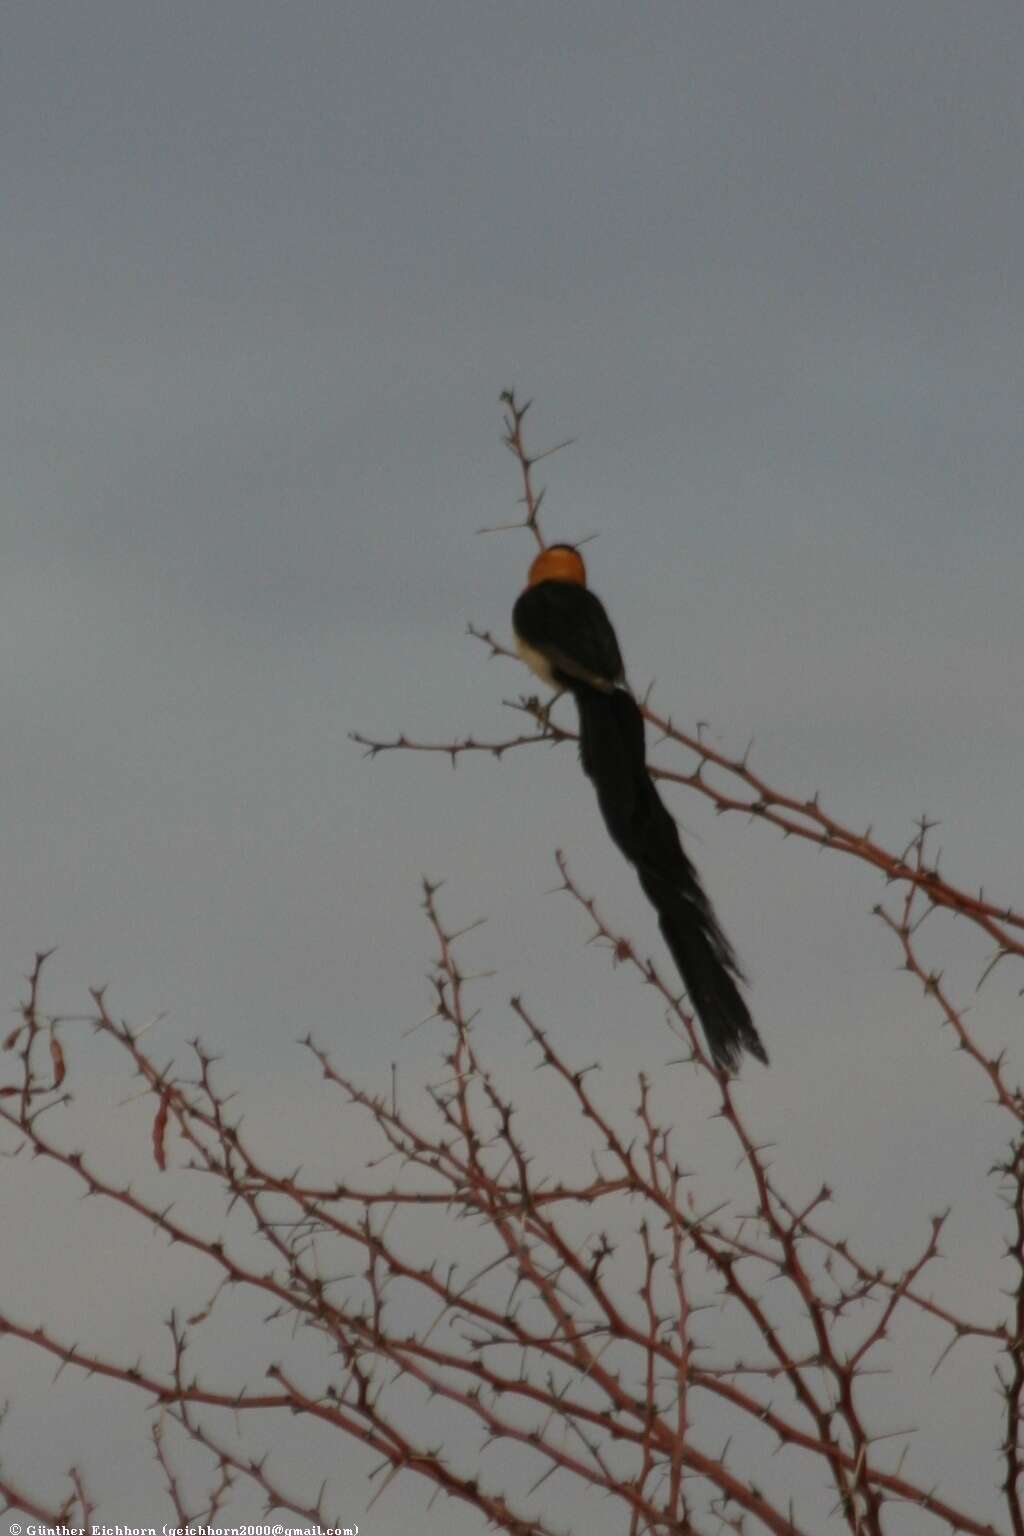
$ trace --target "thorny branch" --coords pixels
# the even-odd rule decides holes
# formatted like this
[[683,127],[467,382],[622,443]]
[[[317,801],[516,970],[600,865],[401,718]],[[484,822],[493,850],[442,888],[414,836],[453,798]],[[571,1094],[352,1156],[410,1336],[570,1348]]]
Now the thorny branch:
[[504,410],[503,423],[503,442],[516,459],[519,466],[523,490],[519,502],[525,511],[521,521],[479,529],[480,533],[502,532],[517,528],[525,528],[530,532],[540,550],[546,546],[539,520],[539,516],[545,495],[545,489],[536,490],[533,481],[533,468],[540,462],[570,446],[574,440],[566,439],[536,454],[527,453],[523,431],[525,418],[531,406],[531,401],[519,402],[513,390],[502,392],[501,401]]
[[[530,1142],[511,1095],[480,1049],[461,956],[467,933],[444,922],[434,885],[424,884],[423,908],[433,937],[432,1017],[447,1039],[439,1073],[421,1094],[377,1093],[351,1079],[312,1036],[303,1041],[341,1115],[362,1119],[376,1144],[363,1172],[323,1181],[275,1165],[221,1083],[215,1057],[196,1039],[190,1076],[156,1061],[137,1032],[114,1016],[100,990],[87,1017],[51,1017],[43,1011],[44,954],[37,956],[0,1080],[0,1122],[11,1145],[7,1170],[45,1167],[191,1255],[211,1287],[209,1303],[189,1316],[171,1315],[161,1363],[115,1358],[91,1340],[86,1298],[81,1339],[0,1310],[2,1347],[54,1361],[58,1371],[136,1395],[152,1414],[152,1452],[176,1522],[213,1521],[241,1491],[317,1525],[341,1525],[330,1476],[312,1488],[289,1486],[249,1436],[297,1417],[327,1436],[371,1452],[378,1500],[401,1472],[472,1508],[492,1527],[522,1536],[563,1532],[572,1489],[600,1491],[616,1530],[702,1536],[725,1530],[789,1535],[843,1529],[855,1536],[881,1536],[909,1505],[921,1531],[1023,1536],[1024,1409],[1024,1100],[1005,1056],[984,1051],[951,987],[922,957],[921,925],[933,912],[953,912],[982,933],[1009,964],[1024,958],[1024,917],[948,881],[928,854],[928,822],[900,853],[844,826],[812,799],[789,795],[647,707],[647,717],[669,744],[697,756],[693,769],[655,772],[796,837],[870,864],[899,892],[897,907],[878,909],[913,974],[1011,1122],[1009,1150],[996,1171],[1012,1218],[1007,1254],[1014,1278],[1003,1315],[977,1319],[931,1292],[945,1217],[928,1220],[915,1258],[902,1268],[872,1261],[841,1232],[829,1189],[784,1189],[730,1079],[714,1071],[684,1000],[627,938],[610,927],[558,854],[562,890],[587,915],[599,944],[657,998],[694,1069],[703,1077],[739,1159],[737,1192],[684,1169],[643,1076],[632,1111],[600,1100],[589,1067],[576,1065],[522,997],[510,1004],[539,1067],[549,1074],[581,1157],[569,1168]],[[904,1450],[873,1423],[867,1380],[886,1363],[901,1318],[915,1318],[937,1335],[936,1371],[956,1347],[992,1363],[1003,1396],[1002,1495],[1007,1526],[996,1527],[957,1490],[934,1488],[913,1475]],[[141,1086],[153,1112],[130,1185],[61,1134],[86,1053],[83,1022]],[[261,1376],[190,1370],[189,1351],[208,1329],[243,1323],[246,1297],[260,1304],[263,1336],[282,1340],[282,1357]],[[0,1472],[4,1504],[52,1524],[89,1523],[94,1506],[77,1469],[62,1503]],[[547,721],[537,700],[517,700],[537,731],[494,742],[363,742],[371,755],[394,748],[459,755],[575,739]],[[505,429],[523,479],[524,528],[544,547],[521,406],[509,393]],[[185,1200],[166,1198],[167,1181],[188,1171],[222,1203],[215,1236]],[[296,1328],[323,1344],[317,1365],[287,1355]],[[496,657],[510,653],[488,633],[474,631]],[[510,1449],[530,1474],[509,1482]]]
[[[934,827],[925,817],[908,845],[901,850],[887,849],[873,838],[871,828],[860,834],[823,810],[818,794],[805,798],[773,787],[750,768],[748,756],[733,759],[704,740],[702,731],[689,734],[645,702],[641,712],[665,740],[690,750],[698,760],[693,770],[682,772],[651,764],[654,778],[694,789],[712,802],[719,812],[740,812],[779,828],[784,834],[857,859],[876,868],[889,884],[911,884],[932,905],[968,916],[997,945],[997,959],[1009,955],[1024,959],[1024,912],[986,898],[982,887],[977,894],[944,878],[936,864],[926,862],[920,834]],[[462,754],[485,753],[499,758],[518,747],[578,741],[575,730],[547,722],[543,705],[533,696],[507,702],[509,707],[534,719],[539,730],[485,743],[468,736],[441,743],[416,742],[404,736],[379,741],[354,731],[350,737],[372,757],[395,750],[442,753],[455,762]],[[519,661],[513,650],[497,641],[490,632],[469,626],[468,633],[488,646],[491,655]],[[706,777],[708,769],[719,769],[722,783]],[[749,793],[743,794],[736,786],[741,784]]]
[[[936,911],[963,917],[996,947],[978,982],[979,988],[1000,962],[1024,959],[1024,913],[948,879],[928,850],[933,823],[923,816],[909,844],[901,849],[888,849],[873,836],[872,827],[860,833],[824,810],[818,793],[808,797],[777,788],[750,767],[749,750],[739,759],[710,746],[701,725],[691,734],[652,707],[648,695],[642,711],[663,742],[687,750],[697,761],[688,769],[651,766],[654,777],[695,789],[709,799],[720,813],[738,811],[779,828],[785,835],[867,863],[903,893],[896,912],[879,902],[874,911],[900,943],[904,966],[937,1003],[961,1050],[984,1072],[997,1102],[1019,1125],[1024,1122],[1024,1092],[1008,1075],[1007,1053],[988,1054],[968,1027],[963,1007],[958,1005],[940,973],[925,967],[915,938],[923,922]],[[825,1440],[833,1411],[843,1418],[857,1454],[853,1479],[845,1476],[838,1460],[833,1465],[842,1501],[855,1512],[856,1530],[880,1530],[881,1509],[869,1478],[870,1441],[853,1398],[857,1364],[885,1337],[893,1313],[899,1305],[911,1304],[948,1324],[952,1331],[942,1358],[964,1338],[998,1340],[1013,1365],[1002,1386],[1007,1400],[1006,1495],[1014,1531],[1024,1533],[1018,1498],[1022,1468],[1018,1451],[1024,1390],[1024,1269],[1021,1154],[1016,1150],[998,1170],[1010,1181],[1009,1205],[1019,1213],[1018,1237],[1008,1251],[1021,1270],[1020,1315],[1002,1324],[971,1323],[941,1306],[916,1285],[921,1270],[935,1257],[944,1218],[937,1219],[919,1263],[896,1280],[854,1258],[845,1239],[834,1239],[809,1220],[813,1205],[800,1218],[783,1195],[777,1195],[741,1122],[733,1125],[757,1185],[760,1214],[791,1259],[792,1277],[811,1316],[814,1311],[808,1280],[798,1272],[796,1237],[809,1235],[852,1271],[853,1285],[835,1306],[834,1319],[860,1294],[889,1292],[876,1329],[843,1364],[830,1351],[828,1329],[817,1323],[818,1360],[832,1369],[838,1409],[817,1409],[798,1381],[791,1383]],[[399,740],[382,741],[354,735],[370,757],[395,749],[445,752],[455,767],[461,755],[483,751],[500,759],[506,751],[545,742],[550,746],[577,739],[574,730],[551,722],[549,708],[533,697],[522,696],[505,704],[535,722],[537,730],[483,743],[469,736],[438,744]],[[692,1054],[703,1070],[713,1071],[693,1022],[647,962],[641,963],[627,942],[612,935],[571,879],[561,854],[557,855],[564,886],[586,908],[595,924],[595,935],[610,946],[617,961],[627,960],[663,995]],[[532,461],[523,440],[523,410],[507,396],[506,442],[518,458],[524,476],[526,516],[522,524],[542,543],[528,477]],[[469,626],[469,634],[486,646],[491,657],[518,660],[513,650],[488,631]],[[726,1116],[732,1114],[729,1083],[720,1084]],[[685,1311],[685,1296],[676,1297]]]
[[[554,1072],[593,1145],[595,1174],[588,1184],[544,1171],[515,1128],[515,1108],[477,1051],[456,936],[443,923],[434,886],[424,886],[424,907],[439,951],[433,975],[434,1016],[449,1032],[443,1074],[427,1094],[426,1116],[368,1091],[337,1070],[323,1046],[305,1042],[344,1107],[366,1114],[403,1171],[389,1187],[315,1186],[265,1166],[217,1085],[212,1057],[195,1041],[196,1075],[189,1081],[158,1067],[97,991],[92,1023],[142,1079],[171,1142],[166,1161],[214,1176],[226,1204],[247,1207],[266,1254],[257,1260],[223,1237],[205,1239],[143,1192],[127,1188],[60,1143],[47,1111],[68,1096],[34,1060],[48,1034],[70,1026],[41,1014],[42,956],[34,968],[21,1024],[8,1044],[20,1071],[0,1104],[0,1119],[41,1159],[59,1165],[86,1190],[189,1247],[231,1285],[187,1325],[171,1319],[171,1362],[162,1370],[116,1360],[3,1314],[0,1332],[76,1371],[118,1382],[156,1404],[154,1446],[176,1514],[190,1506],[166,1441],[166,1426],[209,1457],[216,1483],[202,1507],[218,1509],[236,1483],[255,1485],[270,1506],[328,1523],[323,1501],[285,1492],[261,1462],[232,1450],[209,1415],[302,1414],[373,1449],[393,1471],[410,1471],[477,1509],[500,1530],[542,1532],[558,1529],[535,1505],[554,1474],[620,1502],[634,1530],[704,1531],[713,1516],[740,1530],[744,1516],[783,1536],[813,1529],[786,1494],[760,1487],[743,1468],[758,1438],[823,1464],[837,1492],[836,1515],[851,1532],[882,1532],[886,1506],[909,1500],[941,1528],[991,1535],[994,1528],[936,1490],[917,1484],[887,1457],[864,1421],[857,1387],[900,1312],[912,1308],[946,1329],[950,1341],[995,1351],[1008,1362],[1007,1506],[1019,1512],[1020,1318],[979,1324],[935,1303],[919,1284],[938,1254],[939,1220],[915,1260],[900,1273],[869,1265],[820,1227],[827,1189],[798,1209],[781,1191],[738,1106],[734,1083],[710,1068],[688,1012],[654,967],[605,924],[559,855],[564,890],[584,908],[613,955],[660,995],[696,1065],[711,1079],[748,1173],[744,1209],[700,1208],[642,1078],[633,1131],[624,1132],[519,998],[512,1003],[544,1067]],[[182,1368],[191,1337],[231,1296],[248,1291],[270,1298],[279,1318],[293,1317],[322,1335],[339,1367],[315,1384],[278,1365],[262,1390],[247,1382],[201,1383]],[[533,1498],[498,1490],[442,1449],[413,1440],[393,1399],[399,1381],[411,1382],[478,1425],[488,1446],[516,1444],[529,1450],[539,1467]],[[455,1226],[426,1256],[402,1234],[402,1219],[422,1204]],[[766,1352],[762,1360],[730,1358],[726,1300],[739,1307]],[[703,1397],[734,1420],[733,1452],[710,1450],[699,1435]],[[483,1235],[470,1275],[439,1257],[459,1250],[458,1229],[468,1218]],[[417,1296],[432,1303],[433,1321],[411,1332],[404,1319]],[[46,1502],[2,1484],[11,1507],[44,1510]],[[839,1347],[837,1329],[857,1314],[858,1338]],[[1022,1204],[1020,1157],[1003,1171]],[[622,1269],[641,1278],[636,1302],[622,1285]],[[805,1471],[783,1480],[782,1489],[807,1483]]]

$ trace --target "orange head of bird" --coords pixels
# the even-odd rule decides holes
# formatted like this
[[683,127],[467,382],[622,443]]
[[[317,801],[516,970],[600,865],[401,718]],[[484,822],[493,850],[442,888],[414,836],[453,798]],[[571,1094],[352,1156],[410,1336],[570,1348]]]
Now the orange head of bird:
[[546,581],[558,581],[586,586],[586,568],[582,557],[574,547],[563,544],[554,544],[540,552],[530,566],[527,585],[531,587]]

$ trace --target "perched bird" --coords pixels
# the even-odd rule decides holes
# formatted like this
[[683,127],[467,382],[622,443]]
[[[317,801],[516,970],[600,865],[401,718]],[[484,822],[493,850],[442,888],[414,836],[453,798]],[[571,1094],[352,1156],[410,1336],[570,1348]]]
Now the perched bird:
[[543,550],[531,564],[527,585],[513,609],[513,627],[520,656],[547,685],[573,694],[579,713],[581,765],[594,785],[601,813],[612,839],[637,872],[643,890],[658,913],[659,924],[705,1032],[713,1061],[720,1070],[735,1071],[744,1049],[766,1064],[769,1059],[736,983],[744,979],[735,954],[681,844],[676,823],[659,796],[647,767],[644,718],[626,682],[623,660],[614,630],[600,599],[587,588],[585,563],[575,548],[557,543]]

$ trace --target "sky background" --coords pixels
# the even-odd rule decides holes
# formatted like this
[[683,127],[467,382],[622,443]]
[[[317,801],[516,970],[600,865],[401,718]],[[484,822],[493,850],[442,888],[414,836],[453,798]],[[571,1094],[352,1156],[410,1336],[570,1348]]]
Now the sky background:
[[[665,963],[654,918],[605,835],[571,747],[462,761],[397,754],[367,763],[348,735],[501,738],[519,727],[503,703],[533,685],[464,634],[469,621],[503,637],[533,549],[526,534],[475,535],[516,515],[517,467],[500,444],[500,390],[532,396],[531,443],[577,442],[543,467],[549,538],[597,537],[587,550],[592,583],[612,612],[633,682],[687,729],[698,721],[784,791],[822,794],[835,815],[902,848],[922,811],[938,818],[946,873],[1012,899],[1021,865],[1024,290],[1024,11],[1015,3],[670,3],[199,4],[94,3],[11,6],[0,60],[5,340],[0,358],[2,711],[0,997],[15,1007],[35,951],[56,944],[46,1005],[81,1012],[91,984],[109,982],[112,1009],[137,1023],[164,1011],[153,1048],[170,1058],[199,1032],[288,1148],[310,1139],[328,1164],[363,1151],[342,1121],[309,1112],[311,1071],[294,1038],[310,1030],[367,1083],[431,1075],[443,1042],[434,1026],[404,1034],[427,1010],[431,938],[419,908],[419,878],[441,879],[451,921],[490,920],[471,941],[482,982],[479,1044],[529,1099],[536,1083],[506,997],[522,990],[570,1055],[605,1061],[608,1102],[629,1103],[636,1070],[658,1073],[674,1051],[656,1005],[590,948],[582,915],[551,890],[557,846],[612,923]],[[1003,1129],[870,911],[886,891],[872,875],[675,793],[670,802],[752,980],[752,1006],[773,1066],[745,1073],[745,1103],[792,1179],[834,1184],[841,1221],[880,1256],[906,1257],[950,1201],[949,1294],[998,1305],[1000,1216],[988,1175]],[[147,1320],[204,1285],[163,1260],[141,1297],[134,1264],[156,1262],[43,1174],[3,1164],[4,1292],[14,1310],[127,1353],[154,1336]],[[107,1518],[144,1513],[157,1477],[122,1392],[98,1424],[89,1396],[5,1344],[3,1466],[41,1491],[74,1459],[90,1470]],[[930,1400],[939,1425],[914,1468],[980,1500],[994,1481],[993,1379],[984,1367]],[[76,1066],[114,1166],[146,1140],[101,1044],[82,1041]],[[474,1531],[476,1523],[403,1478],[372,1518],[372,1530]],[[997,972],[972,1015],[985,1044],[1020,1049],[1020,1000]],[[667,1080],[691,1161],[700,1157],[710,1099],[678,1068]],[[368,1460],[346,1451],[345,1509],[362,1518]],[[965,999],[987,955],[938,948]],[[557,1156],[559,1125],[537,1112],[537,1133]]]

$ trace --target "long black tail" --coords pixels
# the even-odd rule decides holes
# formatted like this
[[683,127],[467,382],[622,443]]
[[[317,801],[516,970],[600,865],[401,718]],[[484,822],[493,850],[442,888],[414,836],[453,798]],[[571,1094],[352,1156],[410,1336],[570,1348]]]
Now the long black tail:
[[593,783],[608,831],[624,856],[635,866],[642,887],[658,914],[660,927],[702,1024],[717,1068],[735,1071],[744,1049],[766,1064],[769,1059],[735,981],[744,979],[735,955],[698,880],[697,874],[682,847],[676,823],[660,798],[647,768],[643,717],[632,695],[620,688],[606,693],[579,682],[571,685],[579,710],[581,763]]

